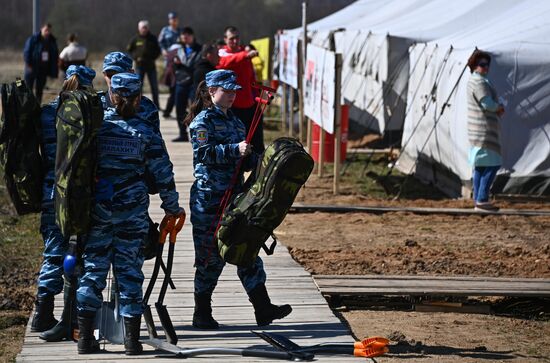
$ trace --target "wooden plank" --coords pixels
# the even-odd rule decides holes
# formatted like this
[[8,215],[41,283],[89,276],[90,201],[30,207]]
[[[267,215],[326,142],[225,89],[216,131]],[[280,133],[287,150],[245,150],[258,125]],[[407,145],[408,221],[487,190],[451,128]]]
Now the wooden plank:
[[397,212],[406,212],[425,215],[434,214],[461,215],[505,215],[528,216],[550,216],[550,210],[528,210],[502,209],[495,211],[488,212],[482,211],[476,211],[472,208],[468,209],[453,208],[397,207],[360,206],[347,206],[325,205],[306,205],[295,202],[288,212],[299,213],[326,212],[327,213],[357,213],[361,212],[379,214]]
[[[290,255],[284,246],[277,247],[275,254],[263,259],[268,276],[267,288],[274,303],[291,303],[294,311],[286,318],[267,327],[258,328],[255,323],[253,309],[237,275],[237,267],[226,265],[213,296],[213,315],[222,324],[218,331],[203,331],[192,328],[191,324],[194,307],[193,287],[194,273],[194,251],[191,226],[189,220],[178,236],[175,250],[173,279],[177,290],[168,290],[164,303],[167,307],[180,340],[179,346],[191,348],[214,347],[242,348],[252,346],[269,348],[267,344],[250,332],[256,329],[282,333],[301,345],[311,345],[325,342],[340,343],[353,341],[348,329],[332,312],[310,276]],[[138,356],[124,356],[123,346],[106,344],[106,351],[96,355],[77,355],[75,343],[69,342],[48,343],[38,339],[38,333],[31,333],[28,325],[23,348],[17,358],[17,362],[49,362],[72,361],[107,362],[136,361],[173,362],[173,358],[163,358],[150,347],[145,346],[145,354]],[[173,163],[180,203],[188,210],[189,193],[192,182],[192,151],[189,143],[174,143],[167,141],[167,147]],[[209,356],[202,359],[208,362],[244,361],[249,362],[265,362],[271,360],[248,357],[224,356]],[[161,272],[149,301],[159,336],[164,336],[154,306],[163,276]],[[157,195],[151,197],[149,212],[154,220],[160,221],[164,215],[160,199]],[[169,140],[178,133],[175,121],[161,120],[162,134]],[[349,362],[351,357],[323,357],[317,360],[329,362]],[[145,276],[149,277],[153,269],[153,260],[145,262],[143,270]],[[55,313],[58,317],[62,309],[62,294],[56,297]],[[141,334],[144,339],[148,332],[142,322]],[[143,283],[146,289],[149,278]],[[103,296],[109,296],[106,289]],[[165,245],[164,257],[168,250]]]
[[546,297],[550,296],[550,280],[542,279],[478,277],[467,276],[459,277],[429,276],[384,276],[380,275],[354,276],[322,276],[314,276],[315,284],[324,295],[440,295],[483,296],[517,296]]

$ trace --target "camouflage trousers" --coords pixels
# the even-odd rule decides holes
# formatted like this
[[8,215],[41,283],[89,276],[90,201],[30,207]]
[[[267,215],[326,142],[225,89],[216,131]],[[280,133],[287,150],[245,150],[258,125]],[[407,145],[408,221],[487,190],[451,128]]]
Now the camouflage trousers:
[[[221,200],[222,196],[209,197],[208,203],[199,197],[204,193],[199,191],[194,193],[192,188],[190,200],[191,220],[193,227],[193,236],[195,252],[195,265],[194,292],[200,294],[205,293],[209,294],[213,292],[225,265],[225,262],[220,255],[216,244],[213,237],[216,226],[214,221],[216,216],[216,212]],[[266,275],[261,258],[259,256],[251,267],[237,267],[237,274],[241,282],[247,293],[254,289],[258,284],[264,284],[266,280]]]
[[125,207],[121,206],[113,206],[110,201],[104,201],[96,204],[92,216],[92,226],[83,252],[84,271],[79,283],[77,294],[78,308],[79,312],[94,311],[100,309],[103,299],[102,292],[106,286],[106,279],[111,265],[118,284],[120,316],[132,317],[141,315],[143,310],[142,303],[142,288],[144,277],[142,270],[144,259],[142,251],[143,242],[148,231],[147,211],[149,202],[145,200],[137,200]]
[[[61,292],[63,288],[63,262],[68,246],[68,240],[64,239],[59,228],[55,222],[55,213],[54,202],[47,193],[47,188],[44,188],[45,196],[42,205],[42,209],[40,230],[44,243],[43,260],[38,278],[38,297],[42,298],[48,296],[55,295]],[[49,192],[51,195],[51,188]]]

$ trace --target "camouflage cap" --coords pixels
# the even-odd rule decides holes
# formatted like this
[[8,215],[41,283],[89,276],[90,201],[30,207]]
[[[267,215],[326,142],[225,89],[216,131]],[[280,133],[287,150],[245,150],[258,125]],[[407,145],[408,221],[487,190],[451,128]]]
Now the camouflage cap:
[[76,75],[80,84],[84,86],[90,86],[95,78],[96,72],[92,69],[88,67],[80,65],[71,65],[66,69],[66,74],[65,81],[74,75]]
[[131,73],[119,73],[114,75],[111,79],[111,91],[121,96],[126,97],[134,96],[140,93],[141,89],[141,82],[140,78],[137,74]]
[[233,71],[229,70],[225,70],[215,70],[207,73],[205,78],[207,87],[221,87],[228,90],[238,90],[242,88],[241,86],[237,84],[237,76]]
[[111,52],[106,55],[103,62],[103,72],[109,71],[120,72],[129,72],[132,68],[133,59],[130,56],[122,52]]

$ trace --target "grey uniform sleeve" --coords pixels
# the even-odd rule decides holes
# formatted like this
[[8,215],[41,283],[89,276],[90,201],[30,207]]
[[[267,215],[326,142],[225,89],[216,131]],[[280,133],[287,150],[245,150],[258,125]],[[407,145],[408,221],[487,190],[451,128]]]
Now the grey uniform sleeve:
[[218,164],[231,164],[240,158],[239,147],[239,143],[221,144],[216,144],[212,128],[205,122],[195,122],[193,128],[191,128],[191,141],[193,148],[194,157],[197,162],[207,165]]

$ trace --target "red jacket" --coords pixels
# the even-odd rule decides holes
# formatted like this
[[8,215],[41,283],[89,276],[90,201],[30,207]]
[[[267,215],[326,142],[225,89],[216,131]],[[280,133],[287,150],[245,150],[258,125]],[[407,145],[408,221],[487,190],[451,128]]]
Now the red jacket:
[[241,46],[237,52],[232,52],[228,46],[225,46],[219,50],[220,59],[216,69],[222,69],[231,70],[235,72],[237,76],[237,83],[243,88],[237,91],[233,107],[238,108],[249,108],[255,105],[254,94],[251,85],[255,80],[255,76],[253,66],[251,60],[247,56],[248,53]]

